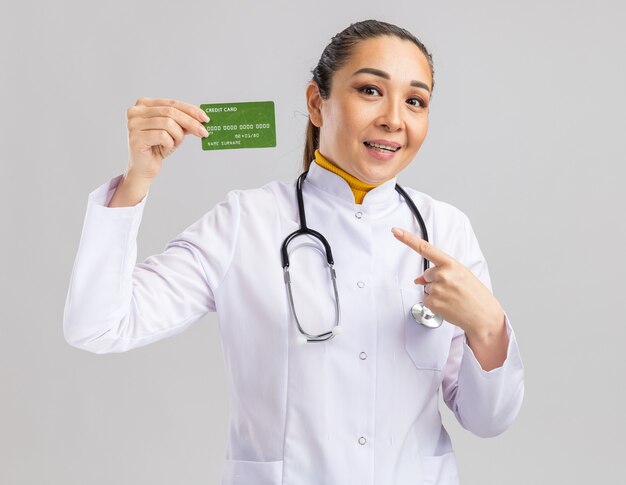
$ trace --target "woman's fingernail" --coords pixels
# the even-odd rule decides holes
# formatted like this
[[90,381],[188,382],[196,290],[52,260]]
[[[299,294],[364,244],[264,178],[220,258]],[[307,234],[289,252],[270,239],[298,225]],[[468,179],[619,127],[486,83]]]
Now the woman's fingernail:
[[209,122],[210,120],[209,116],[203,111],[201,111],[201,117],[204,122]]
[[391,230],[394,235],[400,237],[404,235],[403,231],[395,227]]

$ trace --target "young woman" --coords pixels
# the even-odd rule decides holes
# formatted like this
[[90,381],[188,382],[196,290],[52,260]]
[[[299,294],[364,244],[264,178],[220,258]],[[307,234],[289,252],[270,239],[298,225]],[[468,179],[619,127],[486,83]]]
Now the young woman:
[[136,264],[136,238],[150,185],[164,161],[189,133],[204,137],[206,116],[198,107],[175,100],[141,99],[128,110],[129,168],[91,193],[65,307],[64,330],[68,343],[95,353],[122,352],[179,333],[210,311],[217,311],[231,395],[230,435],[223,473],[224,484],[458,484],[459,478],[450,439],[440,420],[438,390],[463,427],[482,437],[502,433],[516,417],[523,398],[523,367],[512,328],[498,300],[492,295],[487,265],[467,217],[457,209],[416,190],[396,188],[396,175],[414,159],[427,133],[429,104],[434,85],[432,57],[422,43],[406,30],[375,20],[353,24],[335,36],[324,50],[305,93],[310,116],[304,160],[306,174],[292,182],[272,182],[256,190],[236,191],[168,243],[164,252]]

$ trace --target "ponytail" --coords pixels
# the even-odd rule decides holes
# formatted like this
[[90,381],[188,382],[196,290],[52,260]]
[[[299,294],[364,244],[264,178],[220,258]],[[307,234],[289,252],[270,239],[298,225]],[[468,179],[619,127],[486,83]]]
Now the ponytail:
[[308,171],[311,163],[315,158],[315,150],[319,148],[319,128],[314,125],[309,118],[306,131],[306,135],[303,159],[303,167],[304,171]]

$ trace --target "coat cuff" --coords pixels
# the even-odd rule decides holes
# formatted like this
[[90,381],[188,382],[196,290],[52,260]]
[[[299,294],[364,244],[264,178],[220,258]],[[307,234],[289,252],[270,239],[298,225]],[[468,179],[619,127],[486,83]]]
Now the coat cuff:
[[132,273],[132,267],[136,264],[137,244],[136,240],[147,197],[134,206],[109,208],[107,206],[123,176],[119,175],[104,183],[90,193],[82,229],[82,233],[70,280],[70,284],[66,298],[63,327],[66,340],[73,345],[86,349],[88,343],[107,328],[84,323],[105,315],[109,317],[123,310],[120,306],[120,295],[123,291],[124,276]]
[[516,366],[522,367],[521,358],[515,335],[507,315],[504,312],[505,320],[505,326],[508,338],[508,343],[506,357],[502,365],[489,371],[484,370],[475,355],[468,343],[466,334],[463,338],[463,347],[464,349],[462,366],[469,366],[473,372],[483,375],[484,377],[495,376],[503,372],[507,367]]
[[486,372],[479,363],[464,337],[464,351],[459,371],[458,382],[458,392],[456,404],[459,411],[457,416],[464,427],[479,436],[485,437],[498,435],[508,428],[518,414],[523,400],[524,388],[524,372],[521,358],[515,334],[505,313],[505,322],[509,339],[506,358],[502,366]]
[[92,206],[90,209],[101,212],[109,212],[108,217],[119,218],[124,218],[131,217],[138,212],[142,212],[145,206],[150,191],[150,187],[146,194],[140,202],[133,206],[123,207],[107,207],[124,175],[121,174],[112,178],[107,182],[104,183],[90,193],[88,197],[88,206]]

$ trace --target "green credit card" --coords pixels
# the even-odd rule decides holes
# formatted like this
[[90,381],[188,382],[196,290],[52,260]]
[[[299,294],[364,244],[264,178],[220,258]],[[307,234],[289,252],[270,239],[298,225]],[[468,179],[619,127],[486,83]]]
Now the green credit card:
[[260,102],[225,103],[213,104],[203,104],[199,106],[210,118],[209,123],[202,123],[208,132],[209,136],[202,139],[202,150],[276,147],[276,134],[274,104],[273,100]]

